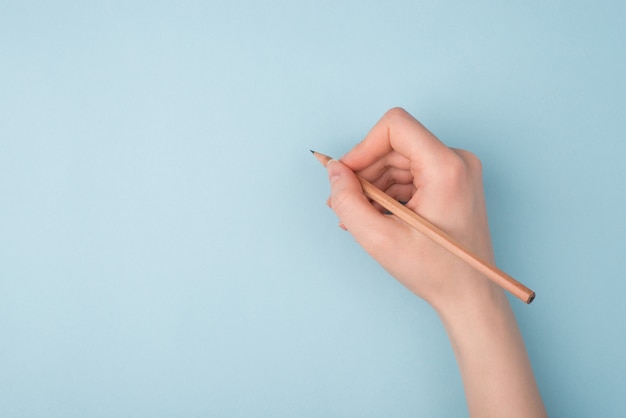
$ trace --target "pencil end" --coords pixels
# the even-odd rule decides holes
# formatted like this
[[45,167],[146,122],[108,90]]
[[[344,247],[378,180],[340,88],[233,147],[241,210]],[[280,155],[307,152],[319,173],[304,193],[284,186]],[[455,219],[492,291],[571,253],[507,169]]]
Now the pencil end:
[[323,166],[326,166],[331,157],[328,156],[312,150],[310,150],[313,155],[318,159]]

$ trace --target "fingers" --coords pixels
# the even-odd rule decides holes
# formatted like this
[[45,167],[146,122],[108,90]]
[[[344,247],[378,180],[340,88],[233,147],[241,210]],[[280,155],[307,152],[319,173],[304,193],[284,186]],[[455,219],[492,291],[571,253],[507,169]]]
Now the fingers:
[[368,167],[378,167],[391,165],[391,160],[398,164],[398,158],[395,154],[410,162],[413,168],[436,163],[440,156],[448,154],[452,151],[440,141],[419,122],[404,110],[400,108],[395,108],[388,111],[372,129],[362,141],[343,157],[340,160],[356,172],[368,168],[372,171],[376,169]]
[[390,167],[382,173],[379,177],[375,178],[359,173],[363,177],[370,177],[369,181],[375,185],[378,188],[385,191],[394,185],[398,184],[403,185],[412,185],[413,180],[413,176],[409,170],[403,170],[392,167]]
[[375,252],[374,248],[381,248],[396,234],[400,233],[402,227],[394,220],[381,214],[369,201],[362,191],[361,185],[357,177],[347,166],[336,160],[331,160],[327,166],[331,190],[330,205],[340,220],[340,227],[342,224],[369,253]]

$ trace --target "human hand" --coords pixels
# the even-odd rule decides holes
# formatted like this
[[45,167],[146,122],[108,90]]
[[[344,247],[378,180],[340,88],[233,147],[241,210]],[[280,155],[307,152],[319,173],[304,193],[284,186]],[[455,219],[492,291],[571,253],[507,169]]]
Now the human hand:
[[477,157],[466,151],[448,148],[415,119],[404,110],[396,108],[387,112],[363,140],[342,158],[340,163],[332,160],[327,166],[331,185],[330,205],[338,216],[341,223],[354,237],[385,269],[413,292],[427,301],[439,311],[468,302],[475,305],[477,298],[502,298],[502,291],[469,266],[420,233],[392,215],[385,215],[383,209],[369,202],[362,192],[356,173],[369,181],[446,232],[478,256],[493,264],[493,254],[489,233],[482,182],[481,164]]
[[467,249],[484,260],[493,263],[493,252],[490,238],[483,191],[481,162],[470,152],[447,147],[404,110],[396,108],[387,112],[362,141],[339,161],[331,160],[327,165],[331,188],[330,205],[340,219],[340,224],[394,277],[433,306],[443,321],[461,370],[470,416],[483,417],[547,417],[515,318],[504,292],[484,276],[415,229],[368,200],[355,173],[364,178],[423,217],[455,239]]

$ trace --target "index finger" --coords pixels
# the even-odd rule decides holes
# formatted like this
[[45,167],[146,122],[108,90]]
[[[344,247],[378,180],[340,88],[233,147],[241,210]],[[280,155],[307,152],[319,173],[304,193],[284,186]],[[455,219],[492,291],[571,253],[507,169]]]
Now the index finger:
[[411,162],[411,164],[423,165],[438,159],[443,155],[449,153],[450,149],[438,139],[417,120],[402,108],[393,108],[385,113],[363,140],[344,156],[340,159],[354,171],[359,171],[384,158],[395,151]]

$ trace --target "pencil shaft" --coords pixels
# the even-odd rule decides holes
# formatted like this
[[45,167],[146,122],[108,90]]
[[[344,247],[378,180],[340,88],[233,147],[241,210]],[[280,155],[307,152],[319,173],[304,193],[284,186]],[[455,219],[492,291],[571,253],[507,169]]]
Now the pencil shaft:
[[[412,211],[360,176],[357,176],[360,182],[365,195],[402,220],[468,264],[489,279],[526,303],[531,303],[535,296],[534,292],[492,264],[483,260],[471,252],[452,237],[420,215]],[[312,151],[315,157],[325,166],[331,157]]]

